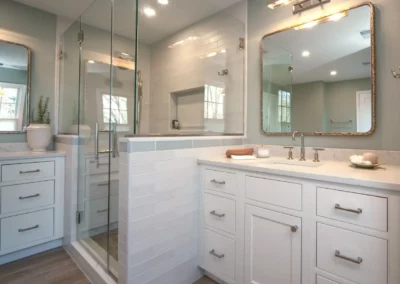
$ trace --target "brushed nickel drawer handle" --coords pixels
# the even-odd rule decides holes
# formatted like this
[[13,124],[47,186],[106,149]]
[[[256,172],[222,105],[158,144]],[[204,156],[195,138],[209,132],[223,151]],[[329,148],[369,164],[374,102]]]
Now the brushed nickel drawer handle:
[[40,169],[35,169],[37,170],[25,171],[20,171],[20,174],[24,174],[35,173],[39,173],[40,171]]
[[39,225],[35,225],[35,226],[23,229],[19,229],[18,231],[20,232],[24,232],[32,230],[39,228]]
[[36,194],[28,196],[20,196],[19,199],[21,200],[33,198],[38,197],[40,196],[39,192],[38,194]]
[[210,212],[211,215],[221,218],[225,217],[225,214],[219,214],[215,212],[217,211],[214,210]]
[[227,183],[224,181],[218,181],[214,179],[212,180],[211,181],[211,182],[219,185],[224,185]]
[[348,212],[357,214],[361,214],[362,213],[362,209],[360,208],[357,209],[357,210],[346,208],[341,207],[340,204],[335,204],[335,209],[336,209]]
[[223,254],[217,254],[213,248],[209,253],[214,256],[220,259],[224,258],[226,256]]
[[97,213],[102,213],[110,211],[107,209],[103,209],[105,210],[97,210]]
[[363,259],[361,257],[357,257],[357,259],[355,259],[341,255],[340,251],[338,250],[335,251],[335,256],[339,258],[353,263],[360,264],[362,263]]

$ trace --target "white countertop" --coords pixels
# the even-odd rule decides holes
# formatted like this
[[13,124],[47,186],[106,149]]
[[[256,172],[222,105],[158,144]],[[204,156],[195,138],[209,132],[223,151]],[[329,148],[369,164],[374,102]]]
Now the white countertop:
[[60,151],[56,151],[36,152],[28,151],[26,152],[0,152],[0,161],[8,160],[23,159],[46,158],[55,157],[65,157],[65,152]]
[[377,169],[361,169],[355,168],[349,164],[351,163],[328,161],[321,161],[320,167],[312,167],[289,165],[273,164],[273,161],[288,161],[284,158],[276,158],[249,160],[234,160],[223,157],[214,157],[210,158],[199,158],[199,164],[229,168],[233,169],[250,171],[301,178],[352,185],[376,188],[381,189],[400,191],[400,167],[394,166],[383,166]]

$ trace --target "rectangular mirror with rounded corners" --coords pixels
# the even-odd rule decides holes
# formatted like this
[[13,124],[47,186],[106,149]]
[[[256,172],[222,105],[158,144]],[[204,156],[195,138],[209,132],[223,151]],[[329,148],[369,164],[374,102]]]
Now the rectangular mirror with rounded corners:
[[26,128],[29,123],[29,114],[31,63],[31,50],[26,46],[16,43],[5,41],[0,39],[0,133],[21,133],[26,132]]
[[371,3],[365,3],[355,7],[322,17],[309,22],[287,28],[264,36],[261,43],[261,120],[262,130],[266,135],[275,136],[289,135],[294,131],[300,131],[307,135],[324,136],[337,136],[341,135],[352,136],[370,135],[375,131],[376,123],[375,34],[374,7]]

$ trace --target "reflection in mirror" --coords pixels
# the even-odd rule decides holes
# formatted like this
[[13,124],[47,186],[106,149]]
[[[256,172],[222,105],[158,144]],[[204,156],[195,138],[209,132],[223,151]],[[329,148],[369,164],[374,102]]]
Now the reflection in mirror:
[[28,119],[27,105],[29,100],[30,66],[30,51],[27,47],[13,43],[0,40],[0,132],[13,133],[24,132],[27,125]]
[[374,58],[372,50],[373,36],[373,8],[367,4],[356,8],[292,28],[265,36],[262,41],[262,129],[268,135],[280,135],[289,133],[295,130],[307,133],[311,135],[362,135],[371,134],[375,128]]

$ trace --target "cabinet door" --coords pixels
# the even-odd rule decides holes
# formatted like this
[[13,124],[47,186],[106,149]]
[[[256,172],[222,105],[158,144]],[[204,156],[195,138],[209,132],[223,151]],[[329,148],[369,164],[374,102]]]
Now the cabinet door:
[[257,207],[246,205],[245,236],[245,284],[301,284],[301,218],[296,217]]

